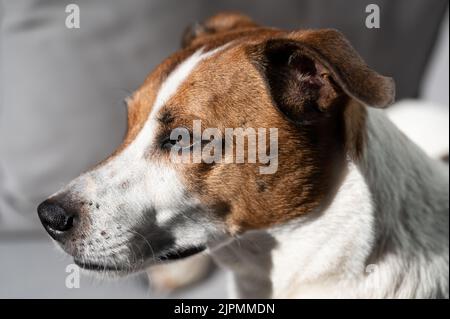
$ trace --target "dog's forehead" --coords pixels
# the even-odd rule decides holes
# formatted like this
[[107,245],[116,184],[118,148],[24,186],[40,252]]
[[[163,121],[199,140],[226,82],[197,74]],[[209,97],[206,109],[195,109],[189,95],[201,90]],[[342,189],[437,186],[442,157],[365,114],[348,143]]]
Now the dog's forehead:
[[[227,98],[218,101],[217,97],[230,97],[230,99],[238,99],[238,94],[227,94],[234,91],[238,93],[243,91],[245,86],[250,88],[254,94],[240,94],[239,98],[248,99],[235,104],[249,104],[257,105],[255,99],[265,98],[267,92],[262,80],[250,63],[246,48],[250,45],[280,34],[280,31],[269,29],[257,29],[246,32],[233,32],[210,36],[192,46],[180,50],[170,56],[161,63],[150,73],[141,86],[132,96],[127,99],[128,111],[128,130],[123,142],[106,162],[122,153],[128,146],[137,140],[146,126],[165,124],[160,121],[152,121],[161,117],[160,113],[164,113],[166,108],[176,111],[173,116],[191,114],[199,115],[211,104],[227,106]],[[231,124],[235,124],[241,108],[232,112],[222,113],[221,116],[235,116]],[[216,123],[220,117],[210,117]],[[259,106],[264,106],[266,101],[260,101]],[[150,138],[147,143],[152,143]]]
[[[229,84],[232,76],[231,71],[237,72],[242,70],[237,63],[230,63],[232,59],[238,60],[237,55],[244,54],[243,50],[234,50],[234,57],[229,58],[231,43],[226,43],[220,46],[210,46],[184,50],[168,58],[151,73],[140,88],[127,100],[128,110],[128,130],[125,145],[134,140],[146,122],[153,117],[162,118],[168,108],[179,113],[186,111],[186,105],[195,108],[202,104],[202,98],[197,94],[201,89],[205,92],[211,92],[221,88],[210,80],[221,80],[222,85]],[[227,72],[222,72],[221,79],[216,78],[220,69]]]
[[246,55],[245,46],[229,44],[231,46],[203,61],[190,73],[188,78],[180,86],[178,90],[161,110],[160,118],[174,118],[176,123],[190,122],[194,119],[200,119],[205,128],[210,127],[222,129],[229,127],[245,127],[249,124],[260,127],[269,127],[272,112],[270,96],[262,76]]
[[[227,43],[220,46],[198,47],[189,48],[179,51],[169,57],[156,67],[149,75],[144,82],[141,87],[137,90],[126,100],[128,109],[128,126],[127,133],[123,142],[109,158],[98,165],[101,166],[120,155],[133,144],[140,140],[138,144],[142,144],[142,139],[147,139],[147,144],[151,144],[155,136],[155,125],[162,123],[158,120],[166,105],[175,105],[175,103],[171,103],[171,99],[178,94],[179,89],[185,82],[189,82],[191,73],[201,64],[206,60],[225,51],[227,47]],[[178,103],[183,106],[186,103]]]
[[133,93],[126,101],[128,109],[128,131],[123,144],[119,149],[120,150],[130,144],[136,137],[148,119],[151,111],[153,108],[159,91],[163,83],[176,68],[180,64],[194,54],[195,50],[182,50],[170,56],[161,63],[149,74],[140,88]]
[[229,59],[226,67],[231,70],[238,68],[242,65],[242,59],[245,59],[245,46],[249,44],[258,42],[266,38],[281,34],[281,30],[259,28],[243,32],[231,32],[209,36],[201,41],[197,41],[195,45],[187,48],[182,49],[168,57],[151,72],[142,85],[133,95],[128,101],[129,111],[129,116],[132,121],[131,126],[139,126],[143,120],[147,119],[161,86],[176,69],[194,54],[200,50],[206,53],[214,52],[214,59],[210,59],[201,62],[197,67],[203,70],[199,72],[192,72],[199,76],[206,77],[208,70],[213,70],[218,68],[217,60],[227,55],[232,51],[235,53],[234,61]]

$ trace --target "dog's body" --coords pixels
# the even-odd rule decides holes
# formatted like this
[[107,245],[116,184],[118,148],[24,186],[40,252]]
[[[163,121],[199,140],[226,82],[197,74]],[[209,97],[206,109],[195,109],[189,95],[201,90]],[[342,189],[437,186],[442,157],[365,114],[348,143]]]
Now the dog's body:
[[[129,130],[123,145],[107,160],[78,178],[39,206],[39,215],[46,229],[83,268],[124,274],[142,269],[159,261],[189,256],[207,249],[219,263],[233,270],[236,296],[244,297],[448,297],[448,167],[429,158],[391,123],[379,109],[393,102],[393,81],[369,69],[340,33],[332,30],[308,30],[291,33],[260,27],[248,18],[237,14],[222,14],[209,19],[204,26],[186,33],[183,42],[184,48],[159,65],[142,86],[129,100]],[[225,152],[233,145],[223,144],[226,161],[215,163],[170,161],[169,150],[192,152],[197,147],[210,147],[217,141],[207,136],[208,141],[172,138],[172,131],[181,128],[193,135],[192,122],[199,118],[204,126],[224,131],[228,128],[269,128],[277,128],[277,157],[270,157],[269,167],[275,162],[277,171],[262,175],[258,164],[227,161],[235,155]]]
[[369,110],[367,128],[369,137],[364,157],[359,163],[348,163],[348,172],[331,204],[325,211],[317,212],[315,217],[299,218],[291,223],[268,230],[250,233],[212,254],[216,260],[233,271],[235,296],[244,297],[310,298],[429,298],[448,297],[448,166],[431,159],[401,133],[385,116],[383,111]]

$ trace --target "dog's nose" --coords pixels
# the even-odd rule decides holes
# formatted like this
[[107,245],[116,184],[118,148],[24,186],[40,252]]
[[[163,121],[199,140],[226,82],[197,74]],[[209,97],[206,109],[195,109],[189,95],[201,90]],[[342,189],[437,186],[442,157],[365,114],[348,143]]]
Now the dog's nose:
[[74,218],[76,217],[74,213],[69,212],[60,205],[55,202],[50,201],[46,200],[38,206],[38,214],[41,221],[47,231],[51,237],[58,240],[62,235],[73,227]]

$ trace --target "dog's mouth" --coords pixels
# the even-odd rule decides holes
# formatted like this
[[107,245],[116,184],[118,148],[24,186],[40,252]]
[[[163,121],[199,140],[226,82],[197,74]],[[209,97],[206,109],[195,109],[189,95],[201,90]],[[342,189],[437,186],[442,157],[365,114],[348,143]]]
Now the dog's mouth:
[[[105,263],[94,261],[90,261],[74,258],[74,263],[80,267],[86,270],[94,271],[99,272],[114,272],[119,273],[123,272],[130,273],[142,267],[137,267],[133,268],[129,266],[127,267],[122,267],[119,263],[115,264]],[[171,250],[165,253],[155,257],[155,261],[156,260],[163,263],[166,262],[174,261],[186,258],[202,252],[206,249],[206,246],[193,246],[191,247]]]
[[207,246],[192,246],[192,247],[181,249],[170,251],[167,253],[157,258],[161,261],[172,261],[181,259],[189,257],[199,253],[205,250]]
[[82,261],[78,259],[74,258],[74,260],[75,264],[82,268],[86,270],[103,272],[107,271],[118,272],[130,271],[130,269],[126,269],[119,266],[120,265],[115,265],[104,263],[88,261]]

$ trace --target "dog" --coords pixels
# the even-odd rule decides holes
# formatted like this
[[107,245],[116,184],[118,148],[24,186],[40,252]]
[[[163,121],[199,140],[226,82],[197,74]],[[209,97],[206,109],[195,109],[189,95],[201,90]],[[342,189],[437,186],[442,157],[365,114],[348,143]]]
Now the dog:
[[[105,272],[113,276],[140,271],[148,267],[208,252],[219,265],[229,269],[232,297],[249,298],[448,298],[449,190],[448,166],[429,157],[390,121],[382,109],[394,102],[395,89],[393,80],[370,69],[340,32],[331,29],[287,31],[260,26],[248,17],[237,13],[221,13],[187,30],[183,36],[182,48],[158,65],[134,94],[128,100],[128,131],[123,143],[110,157],[76,179],[39,205],[38,214],[47,232],[80,267],[92,273]],[[178,162],[173,160],[181,150],[191,152],[194,147],[208,147],[208,141],[193,139],[182,143],[170,133],[181,127],[191,134],[194,120],[201,120],[201,125],[223,131],[227,128],[277,128],[277,170],[270,174],[262,174],[260,163],[212,162]],[[225,150],[231,145],[218,145]]]

